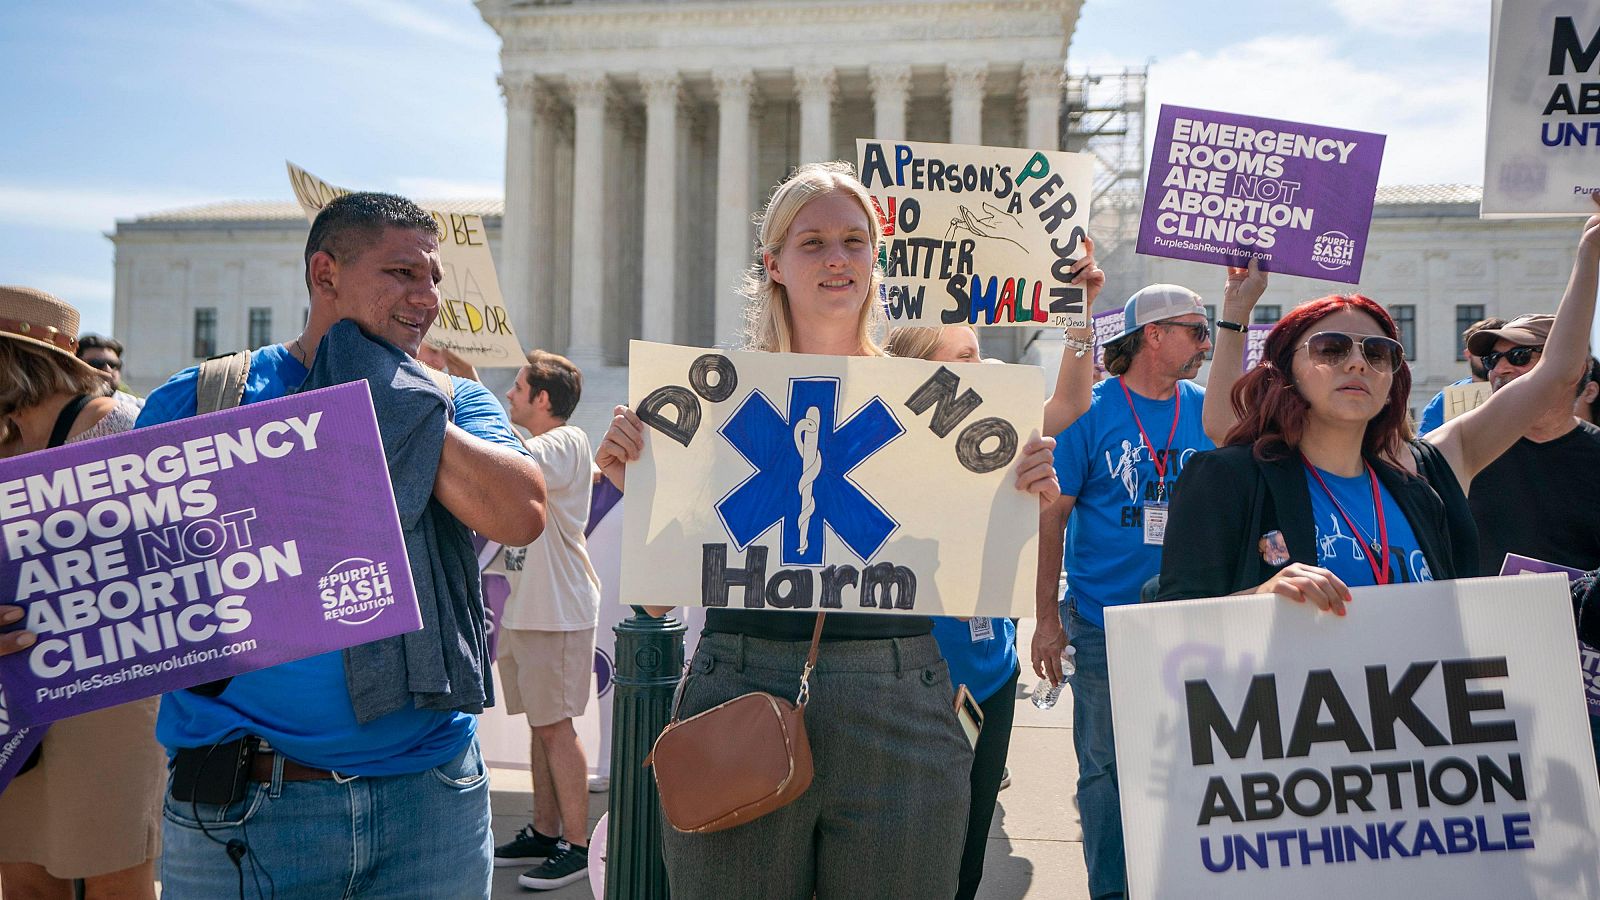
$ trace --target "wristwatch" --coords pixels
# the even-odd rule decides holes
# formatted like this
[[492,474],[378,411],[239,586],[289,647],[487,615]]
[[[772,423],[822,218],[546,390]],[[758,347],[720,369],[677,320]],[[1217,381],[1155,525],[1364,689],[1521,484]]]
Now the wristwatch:
[[1230,321],[1222,320],[1217,320],[1214,325],[1219,329],[1224,329],[1231,330],[1236,332],[1243,333],[1247,331],[1246,325]]

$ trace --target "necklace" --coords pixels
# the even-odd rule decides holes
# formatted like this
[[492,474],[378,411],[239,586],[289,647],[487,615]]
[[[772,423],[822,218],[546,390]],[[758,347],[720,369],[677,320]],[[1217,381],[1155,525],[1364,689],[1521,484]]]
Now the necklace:
[[290,349],[293,356],[304,366],[309,367],[305,351],[298,335],[291,343]]
[[1319,472],[1302,453],[1301,457],[1305,466],[1346,523],[1367,548],[1367,562],[1372,571],[1376,584],[1382,585],[1390,583],[1392,577],[1389,558],[1389,542],[1380,491],[1376,474],[1369,463],[1364,464],[1371,488],[1374,511],[1374,524],[1378,535],[1376,539],[1368,539],[1367,535],[1357,524],[1330,489]]

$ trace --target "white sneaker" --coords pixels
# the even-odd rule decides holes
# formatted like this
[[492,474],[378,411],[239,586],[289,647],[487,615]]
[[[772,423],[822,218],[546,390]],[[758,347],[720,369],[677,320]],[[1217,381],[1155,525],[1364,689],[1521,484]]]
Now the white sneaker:
[[1004,790],[1010,787],[1012,782],[1008,767],[1003,769],[1002,779],[999,784],[999,790]]
[[603,793],[609,790],[609,776],[592,775],[588,777],[588,791],[592,793]]

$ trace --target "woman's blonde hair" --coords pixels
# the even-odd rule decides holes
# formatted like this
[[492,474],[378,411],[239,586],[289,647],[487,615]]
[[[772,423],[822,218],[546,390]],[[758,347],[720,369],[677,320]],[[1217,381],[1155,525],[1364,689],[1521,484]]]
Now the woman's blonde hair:
[[53,396],[86,394],[94,397],[110,395],[114,389],[113,381],[81,367],[72,365],[62,354],[19,340],[10,340],[0,337],[0,447],[18,439],[9,417],[19,412],[38,405]]
[[[869,221],[875,261],[882,241],[882,223],[870,197],[848,162],[836,161],[802,165],[774,191],[758,221],[758,255],[742,282],[741,293],[747,298],[745,348],[758,351],[791,352],[793,348],[791,312],[785,288],[771,279],[765,264],[765,256],[779,254],[793,222],[803,207],[815,198],[835,191],[848,193],[859,202]],[[875,356],[886,355],[879,341],[887,320],[878,296],[883,274],[875,262],[857,323],[862,353]]]
[[885,345],[886,350],[889,355],[900,358],[930,359],[947,329],[955,327],[971,329],[972,326],[963,324],[952,326],[943,325],[935,326],[899,326],[892,329]]

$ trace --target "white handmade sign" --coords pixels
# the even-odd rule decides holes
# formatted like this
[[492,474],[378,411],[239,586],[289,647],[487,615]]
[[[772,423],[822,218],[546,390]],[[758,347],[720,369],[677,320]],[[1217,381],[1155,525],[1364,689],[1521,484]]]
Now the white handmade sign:
[[[439,247],[443,277],[439,287],[442,297],[437,317],[424,339],[427,343],[459,354],[465,361],[479,367],[519,367],[527,361],[514,333],[501,292],[488,243],[487,230],[480,215],[427,210],[440,229]],[[313,222],[322,207],[335,198],[351,192],[327,183],[291,163],[286,163],[294,194],[308,220]]]
[[1594,208],[1589,195],[1600,191],[1600,7],[1591,0],[1497,0],[1492,15],[1489,106],[1482,214],[1485,218],[1593,214]]
[[1591,896],[1600,879],[1600,791],[1578,666],[1568,585],[1560,574],[1356,588],[1348,616],[1336,617],[1271,596],[1233,597],[1108,608],[1106,638],[1131,898],[1210,896],[1237,898],[1400,896],[1419,898]]
[[1448,421],[1487,402],[1491,392],[1491,386],[1486,382],[1469,382],[1465,384],[1451,384],[1444,389],[1444,421]]
[[621,600],[747,609],[788,609],[923,615],[1032,615],[1039,500],[1014,488],[1021,446],[1042,427],[1042,371],[1028,366],[929,363],[921,360],[716,351],[634,341],[630,350],[629,402],[647,425],[643,459],[628,466]]
[[885,276],[883,299],[893,324],[950,324],[1085,327],[1089,321],[1085,290],[1071,284],[1071,270],[1083,257],[1093,179],[1091,156],[1053,151],[898,141],[857,140],[859,172],[883,220],[884,238],[879,257]]

